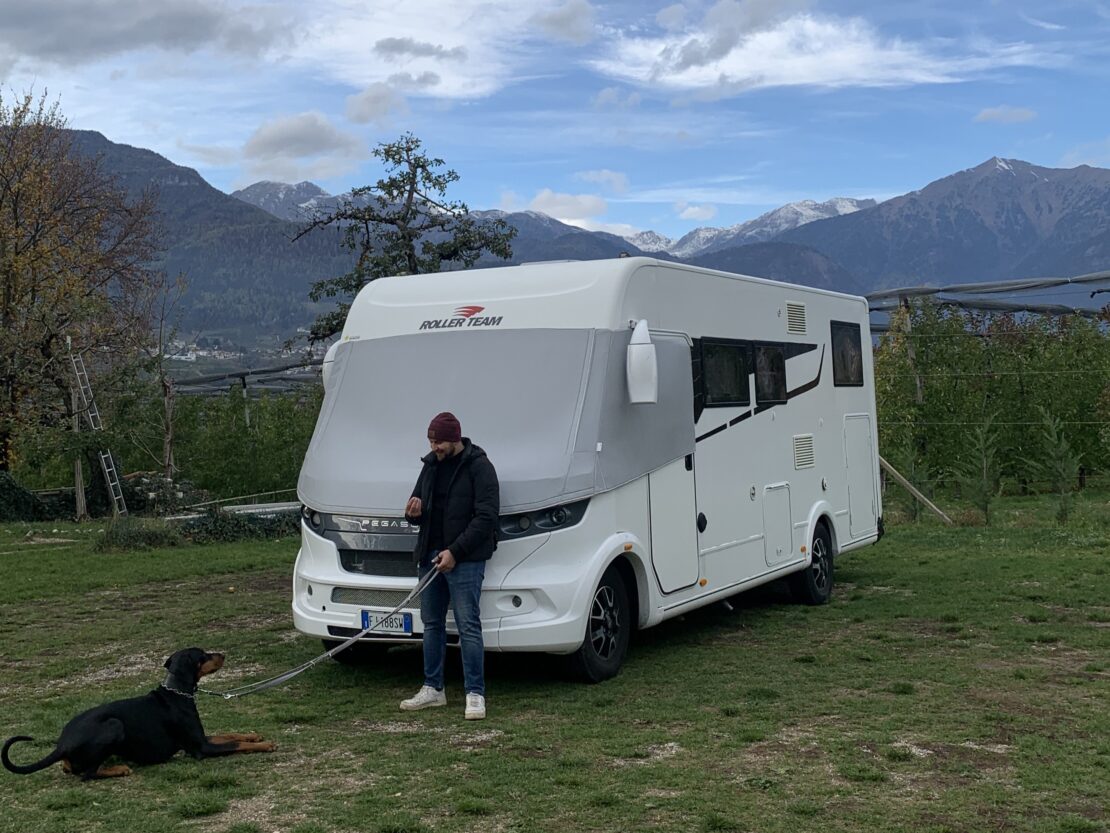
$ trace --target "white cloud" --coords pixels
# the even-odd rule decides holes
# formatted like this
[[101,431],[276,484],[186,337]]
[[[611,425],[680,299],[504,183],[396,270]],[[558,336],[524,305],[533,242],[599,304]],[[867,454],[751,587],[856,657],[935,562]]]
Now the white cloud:
[[523,210],[526,206],[517,193],[511,190],[502,190],[500,196],[498,209],[507,212],[514,212]]
[[410,37],[389,37],[378,40],[373,47],[374,51],[388,58],[427,57],[443,60],[466,61],[468,52],[464,46],[459,46],[447,48],[439,44],[417,41]]
[[1063,25],[1035,18],[1024,13],[1019,13],[1020,19],[1032,26],[1049,31],[1056,31],[1065,30],[1067,27]]
[[[405,71],[417,79],[430,70],[441,77],[433,92],[437,97],[449,99],[471,99],[489,96],[520,77],[531,56],[523,46],[535,33],[534,14],[551,7],[540,0],[485,0],[479,14],[471,3],[449,3],[442,0],[407,0],[403,3],[388,4],[358,0],[328,0],[322,9],[316,4],[304,4],[306,36],[297,44],[290,63],[361,90],[372,84],[385,82],[392,76]],[[435,31],[435,43],[429,42],[429,31]]]
[[984,108],[974,118],[974,122],[992,122],[1008,124],[1027,122],[1036,118],[1037,113],[1029,108],[1015,107],[1007,105],[1001,105],[996,107]]
[[248,57],[257,57],[275,47],[291,44],[296,27],[290,25],[291,14],[272,7],[238,7],[216,0],[178,0],[168,3],[137,0],[52,0],[48,4],[38,0],[4,0],[0,40],[1,52],[62,66],[77,66],[107,57],[151,49],[187,54],[207,48]]
[[616,87],[605,87],[595,96],[592,103],[595,108],[601,110],[626,110],[638,107],[642,101],[639,93],[630,91],[626,94]]
[[712,218],[716,215],[717,211],[716,207],[712,205],[693,205],[680,200],[673,207],[679,218],[685,220],[706,221]]
[[268,179],[291,182],[315,178],[325,178],[349,172],[370,155],[368,148],[358,137],[340,131],[324,116],[317,112],[306,112],[294,116],[278,118],[265,123],[256,130],[243,146],[242,155],[250,175],[257,179]]
[[574,174],[575,178],[583,181],[601,184],[618,194],[622,194],[628,190],[629,182],[626,174],[605,169],[581,171]]
[[394,114],[405,114],[409,111],[405,99],[388,83],[376,82],[365,88],[362,92],[348,97],[346,101],[346,116],[353,122],[360,124],[371,122],[379,126],[385,126],[389,121],[389,117]]
[[538,12],[532,19],[535,24],[548,35],[554,38],[568,41],[577,45],[583,45],[596,37],[595,10],[588,0],[568,0],[563,5],[551,11]]
[[787,16],[805,5],[804,0],[746,0],[742,3],[738,0],[719,0],[706,13],[701,32],[682,41],[668,45],[662,54],[664,61],[672,64],[677,71],[714,64],[732,52],[746,36],[770,27],[773,22]]
[[626,223],[609,223],[591,220],[592,219],[584,219],[584,220],[572,222],[568,220],[564,221],[571,225],[590,231],[604,232],[622,237],[627,237],[639,233],[643,229]]
[[426,90],[436,86],[440,83],[441,79],[440,75],[431,71],[424,71],[418,76],[414,76],[409,72],[397,73],[388,77],[388,83],[395,88],[415,91]]
[[[754,89],[784,86],[873,87],[954,82],[970,76],[1008,66],[1050,65],[1059,61],[1026,43],[1006,44],[979,43],[966,54],[943,54],[899,38],[882,38],[870,24],[859,18],[840,18],[801,13],[785,19],[774,18],[771,8],[763,7],[768,16],[752,19],[754,30],[728,24],[690,37],[618,37],[609,56],[592,62],[593,68],[607,76],[643,86],[698,93],[707,99],[735,95]],[[713,7],[706,21],[723,14],[730,0]],[[956,48],[949,43],[943,47],[951,52]]]
[[681,30],[684,26],[686,22],[687,10],[685,6],[680,3],[677,3],[664,8],[657,13],[655,19],[657,24],[662,28],[671,32],[675,32]]
[[544,188],[536,195],[528,206],[532,210],[539,211],[563,222],[580,226],[590,218],[605,214],[608,209],[606,201],[597,195],[560,193]]

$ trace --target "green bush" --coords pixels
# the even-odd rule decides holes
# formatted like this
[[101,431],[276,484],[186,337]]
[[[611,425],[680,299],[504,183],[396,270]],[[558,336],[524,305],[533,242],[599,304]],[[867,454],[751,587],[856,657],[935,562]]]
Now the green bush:
[[182,545],[185,541],[178,530],[161,522],[150,523],[130,517],[124,517],[109,524],[95,545],[95,550],[99,552],[126,552],[140,550],[159,549]]
[[201,544],[247,540],[272,539],[295,536],[300,530],[300,513],[290,512],[267,516],[233,514],[219,509],[215,509],[198,518],[186,522],[182,528],[182,533],[191,543]]
[[9,472],[0,471],[0,522],[49,520],[49,513],[41,501],[32,493],[18,484]]

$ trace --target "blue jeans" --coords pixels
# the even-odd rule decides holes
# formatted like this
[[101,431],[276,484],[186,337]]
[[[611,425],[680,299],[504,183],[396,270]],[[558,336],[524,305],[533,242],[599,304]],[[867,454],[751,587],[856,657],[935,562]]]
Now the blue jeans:
[[[439,690],[444,689],[444,665],[446,650],[446,615],[449,604],[453,604],[454,617],[459,635],[466,693],[485,694],[484,679],[484,648],[480,615],[480,599],[486,561],[456,562],[455,568],[431,581],[420,597],[421,615],[423,626],[423,649],[425,684]],[[437,553],[433,552],[420,561],[419,574],[421,578],[431,569],[431,562]]]

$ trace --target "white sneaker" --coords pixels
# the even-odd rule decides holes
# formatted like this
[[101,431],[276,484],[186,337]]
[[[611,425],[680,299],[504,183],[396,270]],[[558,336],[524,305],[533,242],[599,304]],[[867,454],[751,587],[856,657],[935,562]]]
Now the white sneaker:
[[431,707],[438,707],[446,705],[445,691],[437,690],[433,686],[424,685],[414,696],[401,702],[400,705],[400,710],[411,711],[419,710]]
[[475,693],[468,693],[466,696],[466,704],[464,716],[466,720],[478,720],[485,719],[486,713],[485,696]]

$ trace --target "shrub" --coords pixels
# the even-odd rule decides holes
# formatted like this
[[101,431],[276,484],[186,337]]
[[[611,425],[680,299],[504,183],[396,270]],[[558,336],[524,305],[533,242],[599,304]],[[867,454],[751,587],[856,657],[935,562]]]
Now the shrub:
[[995,427],[993,415],[988,415],[982,424],[976,427],[972,433],[965,455],[957,459],[952,468],[952,472],[962,491],[964,497],[982,512],[984,524],[990,525],[990,505],[1000,492],[1000,465],[998,457],[998,433]]
[[1075,451],[1064,434],[1062,421],[1043,407],[1041,408],[1040,457],[1026,461],[1038,479],[1046,483],[1049,491],[1057,497],[1056,521],[1061,525],[1066,524],[1072,509],[1073,493],[1079,474],[1081,454]]
[[36,496],[16,482],[9,472],[0,471],[0,522],[45,520],[50,518],[46,508]]
[[182,528],[182,533],[189,541],[199,544],[291,537],[298,534],[300,529],[300,514],[295,512],[290,512],[267,516],[232,514],[216,508],[201,517],[186,522]]
[[95,545],[95,550],[99,552],[124,552],[172,547],[182,545],[184,541],[179,531],[160,522],[148,523],[129,517],[124,517],[110,523]]

